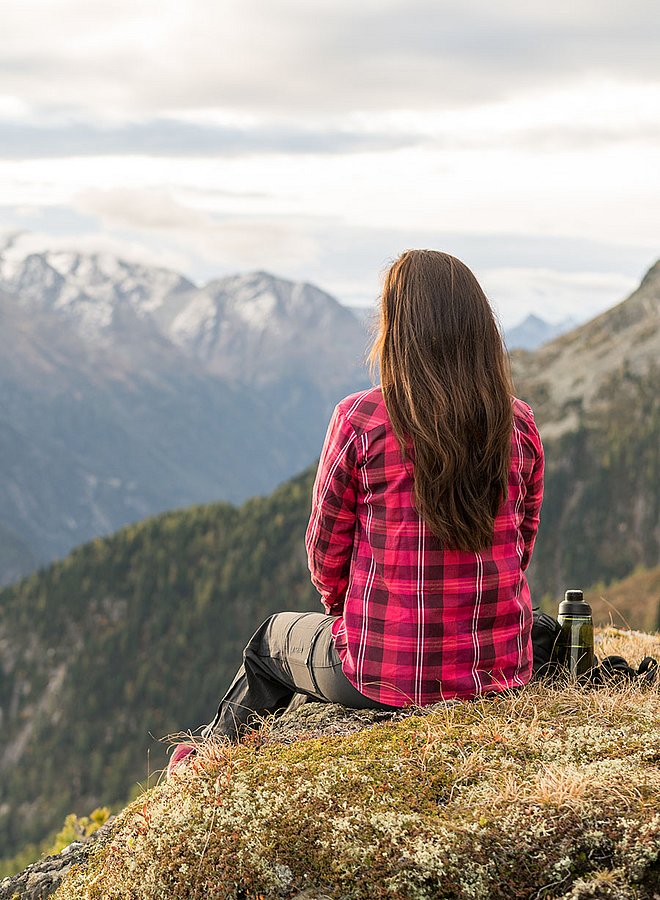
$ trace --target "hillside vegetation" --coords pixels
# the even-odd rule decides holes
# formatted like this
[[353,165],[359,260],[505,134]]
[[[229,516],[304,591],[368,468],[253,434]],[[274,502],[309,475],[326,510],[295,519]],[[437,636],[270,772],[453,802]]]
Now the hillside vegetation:
[[[566,584],[586,585],[623,578],[639,566],[655,567],[660,559],[660,367],[654,366],[642,376],[625,369],[612,375],[604,382],[598,404],[579,411],[578,427],[555,438],[544,438],[547,462],[542,522],[530,575],[540,592],[557,596]],[[543,420],[540,412],[541,432],[543,437]]]
[[601,582],[585,592],[585,598],[592,607],[594,621],[602,625],[609,622],[621,628],[633,628],[645,631],[660,630],[660,566],[650,569],[639,569],[629,576],[619,581],[612,582],[608,585]]
[[308,520],[312,472],[308,472],[267,497],[249,501],[239,509],[223,503],[159,516],[78,548],[68,558],[0,593],[0,716],[4,737],[0,750],[0,845],[4,857],[51,832],[72,810],[84,815],[100,804],[124,802],[132,786],[166,763],[165,747],[157,740],[170,732],[197,727],[209,721],[240,660],[242,648],[257,624],[278,609],[320,609],[319,598],[310,583],[302,537]]
[[[660,730],[660,691],[630,685],[597,690],[535,684],[508,698],[441,704],[413,714],[354,713],[313,703],[264,728],[238,746],[216,741],[200,745],[197,759],[170,782],[147,792],[118,817],[105,843],[97,848],[88,867],[69,876],[57,893],[58,900],[189,898],[304,898],[308,900],[460,900],[508,900],[512,898],[652,900],[660,889]],[[660,656],[660,638],[609,630],[597,636],[601,654],[623,654],[635,662],[650,651]]]

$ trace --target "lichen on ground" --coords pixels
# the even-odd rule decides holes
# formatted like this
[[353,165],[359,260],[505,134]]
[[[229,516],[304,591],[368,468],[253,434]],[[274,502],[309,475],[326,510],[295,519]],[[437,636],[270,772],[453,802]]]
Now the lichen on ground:
[[[448,703],[383,720],[382,713],[351,713],[336,707],[308,704],[285,720],[270,722],[243,743],[203,742],[193,764],[134,802],[113,823],[110,839],[92,853],[86,871],[72,872],[55,896],[61,900],[112,898],[331,898],[335,900],[465,898],[474,900],[624,898],[652,899],[660,886],[660,689],[623,684],[599,689],[533,684],[514,696],[466,703]],[[660,637],[607,629],[600,636],[599,654],[618,653],[636,662],[649,653],[660,657]]]

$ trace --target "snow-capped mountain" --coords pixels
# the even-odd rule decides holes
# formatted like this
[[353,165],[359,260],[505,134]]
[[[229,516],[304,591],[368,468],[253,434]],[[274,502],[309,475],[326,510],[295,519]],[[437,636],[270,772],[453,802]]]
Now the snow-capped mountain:
[[312,462],[319,452],[331,408],[343,395],[368,384],[362,362],[366,339],[360,326],[334,298],[311,285],[291,282],[263,272],[218,279],[200,288],[176,272],[127,262],[111,255],[50,251],[20,256],[8,242],[0,250],[0,458],[0,532],[11,536],[12,553],[0,554],[0,582],[67,552],[73,545],[164,509],[217,499],[239,501],[252,494],[263,493]]
[[0,286],[17,297],[25,309],[51,310],[68,319],[89,339],[105,337],[121,316],[130,310],[144,320],[171,296],[193,288],[193,284],[182,276],[166,269],[149,267],[125,261],[106,253],[84,254],[66,251],[47,251],[43,253],[32,253],[22,258],[13,251],[0,251]]
[[22,258],[0,248],[0,288],[16,296],[23,309],[56,313],[88,343],[104,342],[125,355],[132,344],[141,356],[150,344],[167,342],[211,373],[242,383],[262,387],[290,379],[308,378],[327,394],[362,374],[366,337],[350,312],[331,296],[309,283],[296,283],[262,271],[216,279],[200,287],[175,272],[122,260],[108,253],[85,254],[61,250],[30,254]]
[[263,271],[214,280],[181,300],[179,311],[166,323],[161,312],[161,322],[167,335],[175,344],[200,361],[213,373],[261,387],[286,379],[305,377],[331,391],[341,383],[363,379],[363,360],[366,342],[364,333],[349,311],[329,295],[311,284],[283,280]]

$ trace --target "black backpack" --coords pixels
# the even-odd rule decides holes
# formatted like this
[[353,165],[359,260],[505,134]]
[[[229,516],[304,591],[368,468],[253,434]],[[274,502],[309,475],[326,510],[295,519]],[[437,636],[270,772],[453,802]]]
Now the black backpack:
[[[561,628],[557,620],[547,614],[534,611],[533,616],[532,636],[533,652],[533,680],[551,677],[557,674],[557,664],[551,660],[553,649]],[[640,678],[645,685],[653,684],[658,674],[658,661],[650,656],[643,659],[637,670],[633,669],[622,656],[608,656],[599,663],[598,659],[589,679],[590,683],[597,685],[623,679],[627,681]]]
[[556,669],[556,665],[552,661],[552,654],[555,643],[561,630],[561,626],[556,619],[547,614],[534,611],[533,616],[532,634],[533,654],[532,678],[535,680],[552,675]]

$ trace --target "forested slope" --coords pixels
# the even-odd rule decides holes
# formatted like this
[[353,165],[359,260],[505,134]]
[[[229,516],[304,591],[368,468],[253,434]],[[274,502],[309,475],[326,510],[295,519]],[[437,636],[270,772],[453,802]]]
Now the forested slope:
[[252,499],[240,508],[221,503],[159,516],[78,548],[66,559],[0,593],[0,720],[4,729],[0,757],[0,844],[4,855],[51,830],[71,811],[87,812],[99,804],[125,800],[132,785],[166,763],[165,746],[154,740],[168,733],[197,727],[212,718],[219,698],[240,661],[241,650],[255,625],[277,609],[315,609],[319,599],[309,581],[303,541],[312,475],[309,471],[266,498]]

